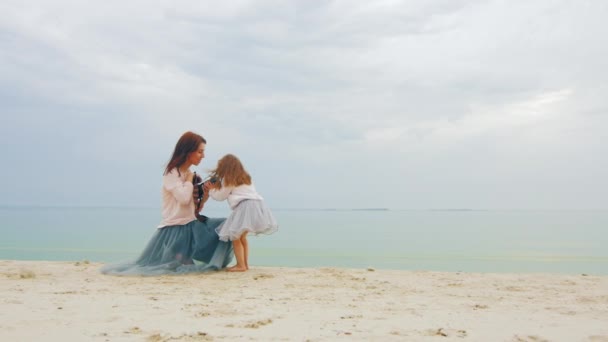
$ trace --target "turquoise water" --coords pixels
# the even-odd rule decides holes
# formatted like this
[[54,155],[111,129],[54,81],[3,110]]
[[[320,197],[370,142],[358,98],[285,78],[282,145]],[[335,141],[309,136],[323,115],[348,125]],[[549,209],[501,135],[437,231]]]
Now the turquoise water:
[[[280,232],[269,236],[251,237],[251,265],[299,267],[316,267],[331,266],[361,268],[485,272],[542,272],[608,274],[608,211],[362,211],[274,210],[280,225]],[[0,259],[37,260],[83,260],[111,262],[135,258],[151,236],[160,219],[158,208],[68,208],[0,207]],[[227,216],[227,211],[211,211],[207,216]]]

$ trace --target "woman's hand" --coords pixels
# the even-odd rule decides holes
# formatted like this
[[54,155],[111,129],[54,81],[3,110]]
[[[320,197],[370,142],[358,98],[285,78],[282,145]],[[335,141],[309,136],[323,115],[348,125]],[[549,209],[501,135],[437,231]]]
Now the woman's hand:
[[[205,191],[202,198],[201,199],[201,203],[203,204],[208,200],[209,196],[209,192],[207,191]],[[201,209],[202,211],[202,206]]]
[[204,187],[205,193],[208,193],[209,190],[216,188],[216,185],[211,183],[210,181],[206,181],[205,183],[204,181]]

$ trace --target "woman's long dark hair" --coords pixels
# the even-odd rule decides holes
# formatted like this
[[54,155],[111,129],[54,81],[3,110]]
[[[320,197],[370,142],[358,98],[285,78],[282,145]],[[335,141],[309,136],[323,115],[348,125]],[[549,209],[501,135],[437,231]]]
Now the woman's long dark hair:
[[202,142],[206,144],[206,140],[200,135],[189,131],[182,135],[176,144],[173,154],[168,163],[165,170],[164,175],[168,174],[173,168],[177,168],[179,174],[181,175],[178,167],[185,163],[187,159],[189,154],[196,151],[199,147]]

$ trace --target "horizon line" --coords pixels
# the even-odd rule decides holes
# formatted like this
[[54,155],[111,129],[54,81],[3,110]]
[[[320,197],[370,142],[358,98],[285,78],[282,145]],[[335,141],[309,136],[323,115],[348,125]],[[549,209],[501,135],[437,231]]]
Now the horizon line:
[[[608,208],[460,208],[456,207],[452,208],[448,207],[444,208],[399,208],[377,207],[349,207],[345,208],[327,207],[325,208],[321,207],[317,208],[311,207],[286,207],[280,208],[270,208],[277,211],[444,211],[457,212],[480,211],[608,211]],[[5,209],[33,208],[50,209],[67,209],[69,208],[78,209],[157,209],[161,206],[116,205],[74,205],[70,204],[56,205],[19,204],[18,204],[0,204],[0,208]],[[219,210],[216,208],[211,208],[211,210]]]

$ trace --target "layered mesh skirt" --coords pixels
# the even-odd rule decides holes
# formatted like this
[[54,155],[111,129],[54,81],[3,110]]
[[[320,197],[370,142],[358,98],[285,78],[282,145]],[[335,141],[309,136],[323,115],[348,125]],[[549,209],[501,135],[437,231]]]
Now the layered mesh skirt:
[[157,230],[141,254],[136,260],[103,266],[101,272],[105,274],[120,275],[151,275],[178,274],[213,271],[226,267],[232,259],[232,243],[220,241],[215,230],[226,219],[220,218],[210,218],[204,223],[196,220],[184,225],[168,226]]
[[237,239],[246,231],[254,235],[263,234],[272,234],[278,230],[278,224],[270,210],[262,200],[243,200],[235,207],[230,215],[221,225],[216,228],[220,241],[231,241]]

